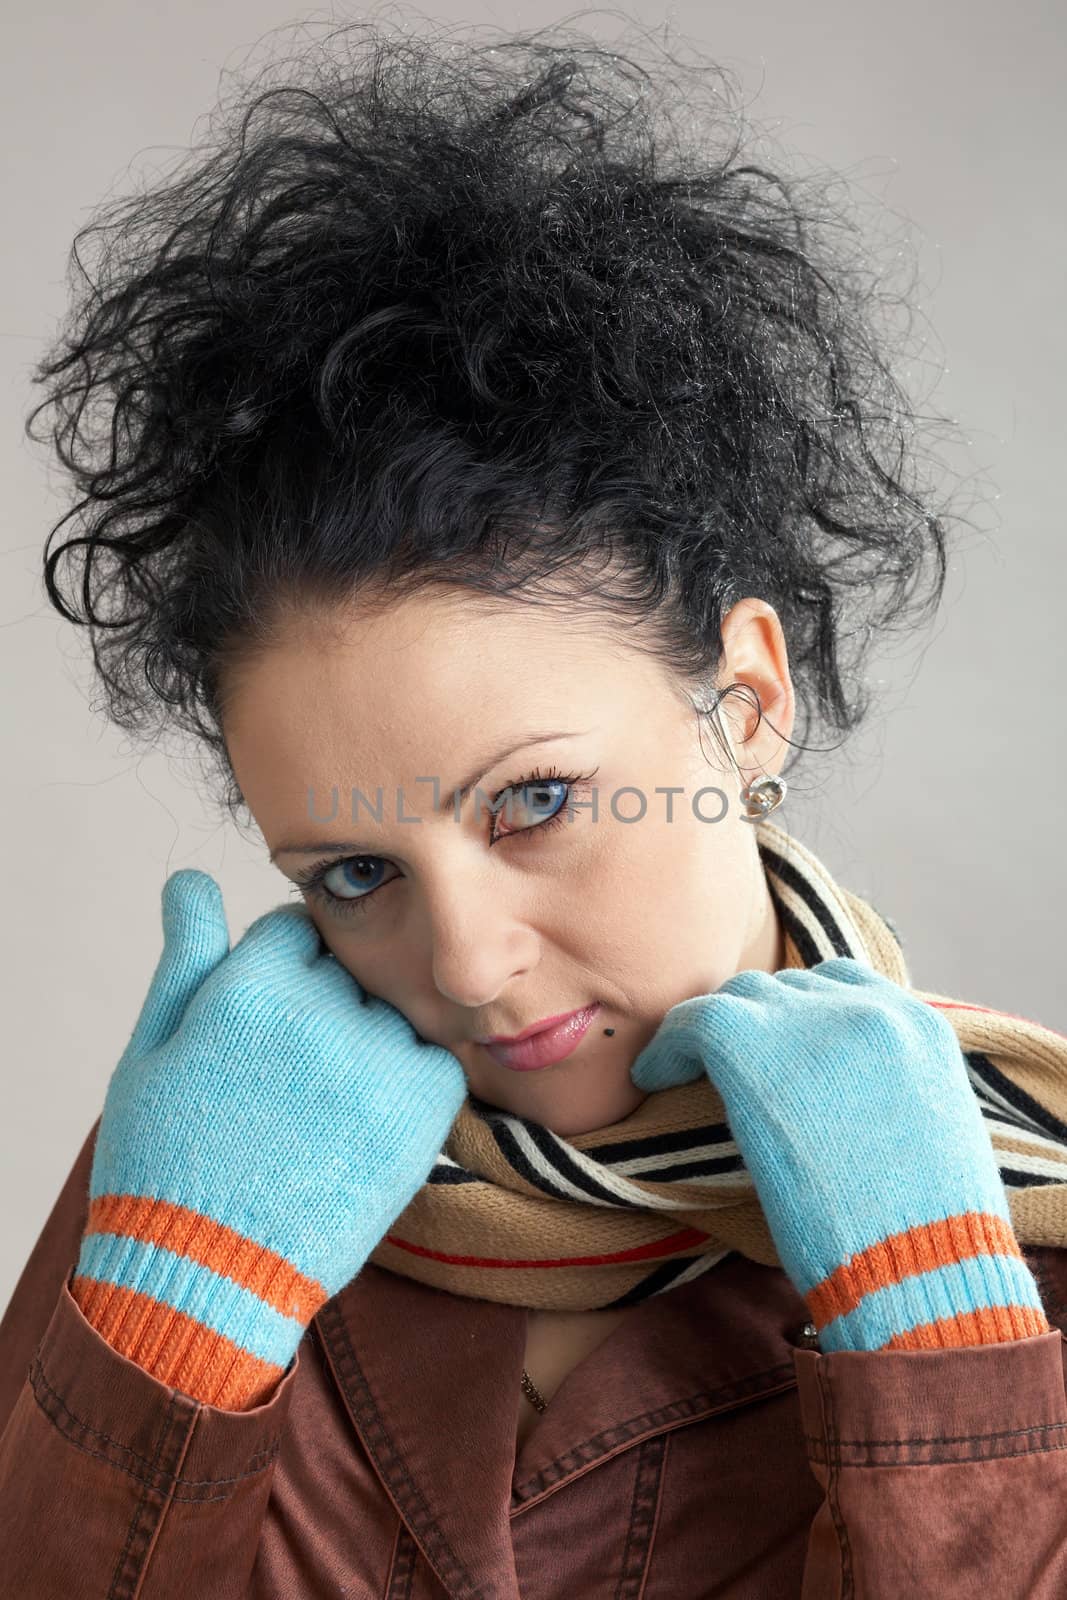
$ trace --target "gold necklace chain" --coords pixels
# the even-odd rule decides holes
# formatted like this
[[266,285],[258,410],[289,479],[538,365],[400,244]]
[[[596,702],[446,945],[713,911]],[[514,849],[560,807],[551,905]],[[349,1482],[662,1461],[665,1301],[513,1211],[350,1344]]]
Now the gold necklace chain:
[[544,1412],[547,1407],[547,1402],[534,1384],[524,1366],[522,1370],[521,1385],[523,1392],[538,1412]]

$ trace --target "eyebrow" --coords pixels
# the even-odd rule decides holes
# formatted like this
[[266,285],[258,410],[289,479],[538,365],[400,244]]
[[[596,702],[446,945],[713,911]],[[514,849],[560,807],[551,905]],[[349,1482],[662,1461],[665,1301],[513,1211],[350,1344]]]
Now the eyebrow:
[[[593,730],[585,729],[526,733],[518,744],[505,747],[482,758],[477,769],[471,776],[447,789],[449,793],[455,792],[463,802],[479,782],[503,760],[535,745],[552,741],[580,737]],[[317,854],[325,851],[355,853],[370,851],[374,846],[366,841],[336,841],[319,839],[308,841],[282,841],[270,852],[269,859],[273,864],[280,854]]]

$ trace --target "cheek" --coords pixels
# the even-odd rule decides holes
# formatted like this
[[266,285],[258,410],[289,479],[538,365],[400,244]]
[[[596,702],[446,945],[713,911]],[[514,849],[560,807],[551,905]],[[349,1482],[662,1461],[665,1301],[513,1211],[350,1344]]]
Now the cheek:
[[395,981],[390,980],[390,972],[395,976],[398,964],[384,960],[380,952],[376,956],[371,952],[355,952],[355,941],[345,935],[343,923],[339,928],[337,922],[326,912],[317,911],[312,913],[312,918],[327,948],[337,961],[360,985],[369,994],[382,998],[402,1010],[401,998],[395,991]]
[[605,879],[602,887],[583,896],[580,958],[592,973],[602,974],[615,992],[625,995],[633,1018],[660,1019],[681,997],[715,991],[735,972],[747,937],[750,893],[743,866],[720,843],[711,824],[701,834],[680,824],[674,833],[667,827],[647,852],[632,847]]
[[337,923],[327,912],[311,911],[311,917],[326,947],[342,966],[362,983],[362,972],[355,970],[359,964],[353,960],[350,940],[346,940],[342,930]]

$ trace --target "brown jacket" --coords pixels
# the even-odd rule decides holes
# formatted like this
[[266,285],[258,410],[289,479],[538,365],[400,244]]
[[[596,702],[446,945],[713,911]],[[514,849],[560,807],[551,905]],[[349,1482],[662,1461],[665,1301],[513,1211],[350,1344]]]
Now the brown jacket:
[[524,1310],[456,1297],[369,1266],[318,1315],[271,1402],[247,1413],[216,1411],[171,1390],[113,1351],[85,1321],[67,1289],[85,1217],[94,1127],[34,1249],[0,1329],[0,1588],[6,1600],[501,1600],[903,1600],[988,1595],[993,1600],[1062,1600],[1067,1594],[1067,1250],[1027,1250],[1054,1332],[1013,1343],[931,1352],[821,1352],[804,1346],[805,1306],[784,1273],[733,1254],[698,1280],[644,1303],[568,1375],[515,1460],[515,1417],[524,1346]]

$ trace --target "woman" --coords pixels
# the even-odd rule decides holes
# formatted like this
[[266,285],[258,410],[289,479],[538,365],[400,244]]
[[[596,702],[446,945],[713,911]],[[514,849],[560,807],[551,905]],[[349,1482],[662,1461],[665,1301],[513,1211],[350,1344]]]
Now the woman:
[[231,946],[218,884],[187,868],[163,886],[163,953],[102,1109],[6,1313],[0,1504],[9,1592],[23,1596],[751,1596],[1062,1595],[1066,1585],[1067,1041],[1036,1023],[911,988],[896,930],[778,824],[796,720],[851,730],[866,708],[846,647],[940,601],[945,529],[908,477],[906,409],[870,334],[849,273],[818,252],[795,192],[739,152],[666,155],[653,76],[587,42],[393,47],[356,28],[290,87],[247,97],[185,171],[107,218],[97,276],[39,373],[56,448],[78,485],[81,533],[45,555],[48,592],[64,616],[85,624],[114,719],[194,731],[234,812],[245,808],[301,901],[264,914]]

